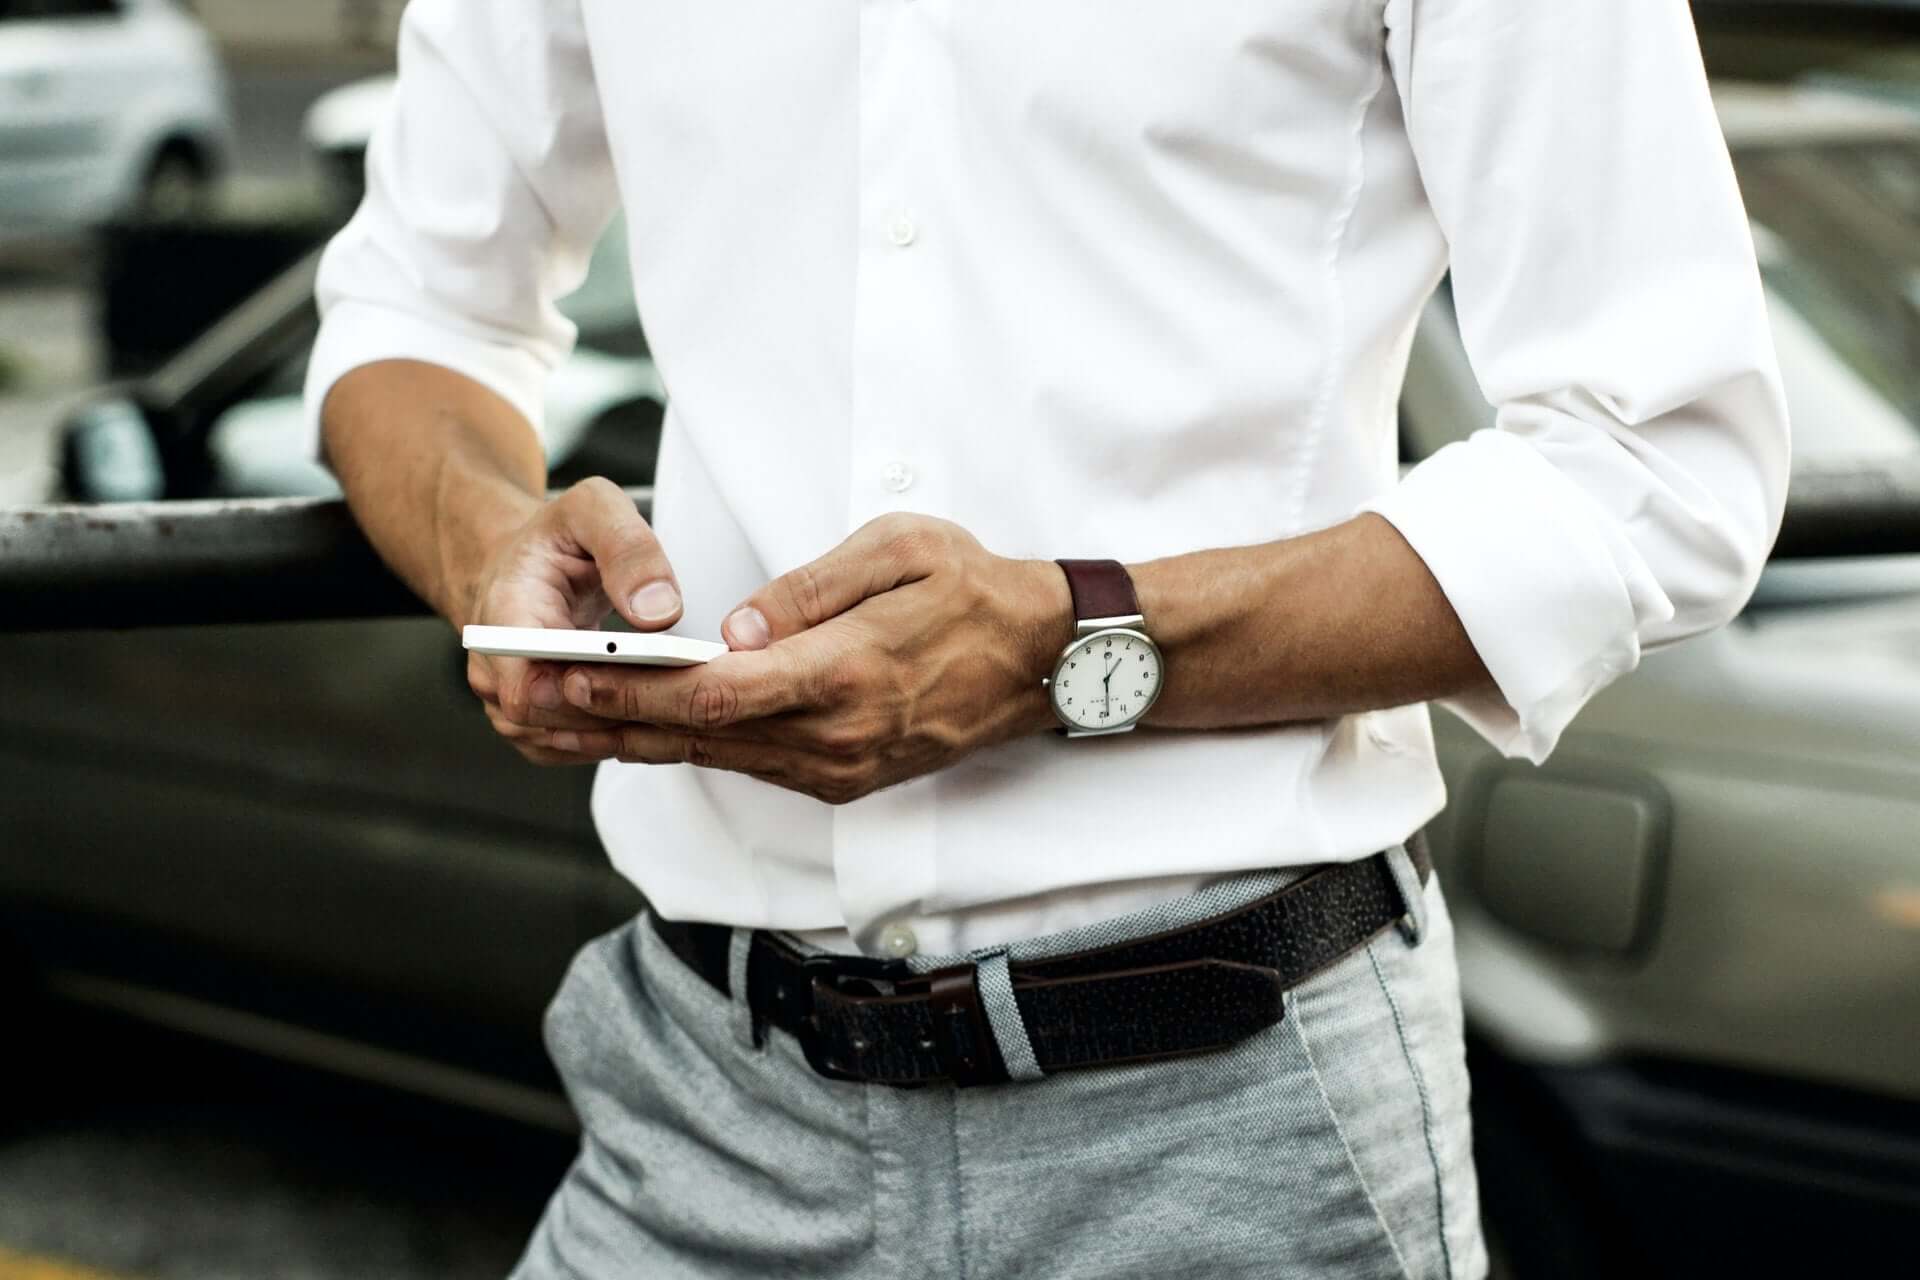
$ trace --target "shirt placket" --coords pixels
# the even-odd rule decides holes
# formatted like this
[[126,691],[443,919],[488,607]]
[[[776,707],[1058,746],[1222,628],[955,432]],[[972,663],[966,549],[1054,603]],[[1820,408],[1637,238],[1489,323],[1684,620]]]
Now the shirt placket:
[[[940,231],[927,152],[950,82],[940,45],[941,0],[864,0],[860,9],[858,217],[852,336],[852,413],[847,533],[885,512],[936,510],[943,479],[931,464],[927,444],[937,424],[928,421],[928,382],[939,354],[937,301],[931,294],[930,255],[937,252]],[[842,913],[856,943],[869,953],[905,956],[919,948],[914,913],[934,888],[935,816],[933,780],[921,779],[877,793],[834,811],[834,866]]]

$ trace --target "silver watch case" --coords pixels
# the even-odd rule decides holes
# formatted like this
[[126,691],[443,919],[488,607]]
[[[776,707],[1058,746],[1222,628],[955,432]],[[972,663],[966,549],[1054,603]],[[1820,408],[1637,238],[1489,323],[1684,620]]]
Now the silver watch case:
[[[1144,630],[1145,616],[1137,614],[1076,621],[1075,637],[1062,649],[1054,664],[1053,673],[1042,680],[1043,689],[1047,691],[1049,708],[1053,711],[1068,738],[1112,735],[1129,732],[1136,728],[1157,700],[1164,685],[1165,662],[1164,655],[1152,638]],[[1107,728],[1091,729],[1076,725],[1066,720],[1052,700],[1051,691],[1054,680],[1075,649],[1090,639],[1106,634],[1123,635],[1145,643],[1154,654],[1160,675],[1139,711],[1121,725]]]

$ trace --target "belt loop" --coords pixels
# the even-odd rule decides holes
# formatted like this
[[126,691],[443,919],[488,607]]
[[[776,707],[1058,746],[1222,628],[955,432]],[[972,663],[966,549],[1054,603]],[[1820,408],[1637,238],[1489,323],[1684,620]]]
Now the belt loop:
[[749,961],[755,931],[747,928],[734,928],[731,933],[728,958],[729,990],[733,1007],[730,1019],[735,1040],[742,1048],[758,1050],[764,1047],[766,1025],[753,1011],[749,988]]
[[1009,1077],[1014,1081],[1030,1081],[1042,1079],[1045,1075],[1038,1063],[1011,985],[1007,953],[1003,948],[977,960],[976,978],[980,999]]
[[1427,906],[1420,877],[1405,844],[1398,844],[1386,851],[1387,864],[1406,911],[1397,923],[1410,945],[1419,945],[1426,933],[1427,921]]

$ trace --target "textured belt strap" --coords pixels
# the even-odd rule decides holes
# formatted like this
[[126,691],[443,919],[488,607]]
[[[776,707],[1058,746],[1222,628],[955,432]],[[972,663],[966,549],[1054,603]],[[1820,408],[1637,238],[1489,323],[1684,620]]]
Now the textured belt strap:
[[[1285,992],[1350,954],[1408,913],[1384,853],[1323,868],[1277,892],[1186,926],[1055,957],[1012,964],[1009,973],[1016,1002],[1039,1067],[1052,1071],[1185,1056],[1224,1048],[1281,1020]],[[815,1069],[828,1077],[900,1085],[946,1080],[963,1085],[1006,1081],[971,965],[914,975],[902,961],[827,954],[802,955],[768,933],[755,933],[748,961],[748,998],[756,1019],[795,1035]],[[655,916],[654,927],[677,955],[722,993],[728,992],[727,927],[664,921]],[[1422,884],[1432,868],[1423,836],[1416,833],[1407,847]]]

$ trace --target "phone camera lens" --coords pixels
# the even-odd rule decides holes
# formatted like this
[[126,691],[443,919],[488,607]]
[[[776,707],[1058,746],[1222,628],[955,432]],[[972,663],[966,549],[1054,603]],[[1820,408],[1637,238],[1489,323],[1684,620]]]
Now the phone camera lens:
[[616,642],[609,641],[606,645],[607,652],[611,654],[616,652]]

